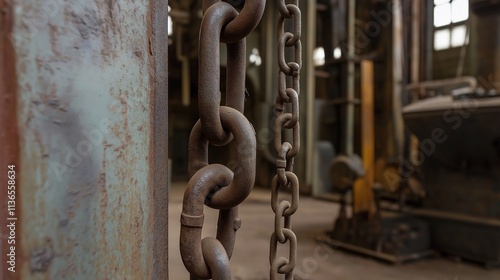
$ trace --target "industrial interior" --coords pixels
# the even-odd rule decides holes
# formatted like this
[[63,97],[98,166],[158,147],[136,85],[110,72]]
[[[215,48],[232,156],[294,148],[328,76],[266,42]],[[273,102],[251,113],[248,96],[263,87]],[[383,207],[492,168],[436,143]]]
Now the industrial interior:
[[500,280],[500,0],[105,0],[0,0],[0,280],[49,279],[104,280],[183,279],[246,280],[283,279],[308,280]]
[[[500,2],[491,0],[362,1],[350,0],[300,1],[302,20],[302,60],[300,94],[301,149],[295,160],[295,171],[299,179],[301,203],[292,223],[299,244],[294,279],[500,279],[500,200]],[[277,162],[272,136],[278,74],[276,28],[279,1],[267,1],[262,21],[247,38],[247,60],[245,114],[254,127],[257,140],[256,176],[255,187],[249,199],[239,207],[242,226],[237,235],[234,255],[231,261],[233,279],[269,279],[269,237],[273,230],[273,215],[269,206],[272,182]],[[198,101],[199,33],[201,22],[201,1],[170,0],[169,70],[169,152],[172,170],[170,202],[170,242],[176,245],[179,233],[182,198],[189,178],[188,165],[189,136],[202,108]],[[182,264],[178,246],[169,247],[172,279],[187,279],[189,274]],[[210,146],[209,161],[226,164],[231,160],[226,149]],[[228,62],[226,48],[221,47],[220,76],[223,96]],[[215,213],[205,219],[204,235],[215,234]],[[241,11],[245,1],[228,1]],[[293,29],[293,23],[285,23],[285,28]]]

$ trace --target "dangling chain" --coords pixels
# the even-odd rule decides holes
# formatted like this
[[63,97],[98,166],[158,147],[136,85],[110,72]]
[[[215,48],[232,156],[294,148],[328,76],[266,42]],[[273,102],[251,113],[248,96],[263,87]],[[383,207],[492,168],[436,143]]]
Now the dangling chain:
[[[180,245],[183,262],[191,275],[191,279],[212,279],[231,280],[229,261],[233,251],[236,232],[241,225],[238,213],[237,206],[246,199],[253,187],[255,180],[256,142],[254,129],[243,114],[245,89],[246,49],[245,37],[256,27],[263,14],[265,0],[246,1],[243,9],[240,14],[229,4],[215,0],[204,0],[203,5],[204,14],[200,34],[199,61],[199,107],[200,119],[193,128],[189,142],[189,174],[191,179],[185,192],[181,220],[181,230]],[[275,214],[275,230],[271,238],[270,262],[271,266],[270,279],[278,279],[279,274],[285,274],[285,279],[293,279],[296,257],[297,238],[291,229],[291,216],[298,210],[299,184],[297,176],[293,172],[293,161],[300,147],[299,108],[299,95],[300,91],[299,76],[301,65],[301,13],[298,7],[298,0],[291,0],[289,5],[286,0],[279,0],[278,35],[279,92],[276,99],[276,120],[274,130],[274,144],[279,157],[276,161],[277,173],[272,183],[272,208]],[[232,168],[217,164],[208,164],[208,144],[219,146],[226,146],[232,141],[236,142],[231,153],[234,157]],[[201,238],[204,217],[203,212],[204,205],[220,210],[217,234],[217,238]],[[226,106],[220,106],[220,42],[227,44],[228,56],[226,94]],[[277,257],[278,242],[282,244],[290,242],[290,258]],[[292,194],[292,201],[278,201],[279,188],[289,188]],[[293,129],[293,142],[282,142],[282,129]],[[293,62],[285,62],[285,48],[293,47],[295,58]],[[294,19],[294,33],[284,32],[285,19]],[[291,86],[288,87],[287,77],[291,78]],[[285,107],[291,107],[290,112],[285,112]],[[284,227],[281,221],[284,216]]]
[[[193,279],[231,280],[229,263],[234,247],[235,235],[241,224],[238,214],[237,206],[246,199],[254,186],[256,170],[256,145],[255,132],[252,126],[243,114],[245,93],[246,49],[246,37],[259,23],[265,7],[265,0],[247,0],[240,14],[230,4],[216,0],[204,0],[203,5],[204,14],[201,25],[199,52],[199,109],[200,119],[193,128],[190,136],[188,151],[189,155],[188,170],[190,178],[184,197],[181,219],[180,248],[183,262]],[[220,210],[216,239],[208,237],[201,240],[202,229],[204,220],[204,205]],[[225,146],[234,141],[230,154],[233,158],[228,167],[218,164],[208,164],[208,145]],[[227,45],[226,106],[221,106],[220,79],[220,42]]]
[[[270,260],[271,267],[270,272],[271,280],[279,279],[279,274],[285,274],[285,279],[289,280],[294,278],[293,273],[295,266],[297,254],[297,237],[291,229],[291,216],[298,210],[299,196],[299,184],[297,176],[293,172],[294,159],[300,148],[299,107],[299,96],[300,90],[299,75],[302,62],[301,43],[301,12],[298,6],[298,0],[278,0],[279,13],[277,30],[278,38],[279,91],[276,100],[276,119],[274,129],[274,144],[278,157],[276,161],[277,174],[272,181],[272,196],[271,200],[272,208],[275,214],[275,230],[271,237]],[[290,254],[289,259],[277,256],[278,243],[285,244],[288,240],[290,248]],[[291,202],[285,200],[280,202],[278,196],[280,187],[291,190],[292,198]],[[293,133],[292,143],[282,141],[282,129],[292,129]],[[295,62],[286,62],[285,55],[285,48],[292,48]],[[285,32],[285,19],[293,19],[293,33]],[[291,107],[289,112],[285,112],[285,107]],[[292,81],[289,87],[287,79]],[[284,225],[281,224],[284,217]]]

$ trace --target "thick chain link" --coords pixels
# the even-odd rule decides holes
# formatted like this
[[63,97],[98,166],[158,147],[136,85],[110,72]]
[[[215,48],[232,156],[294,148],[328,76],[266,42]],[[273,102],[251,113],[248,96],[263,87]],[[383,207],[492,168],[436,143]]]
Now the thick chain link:
[[[254,186],[256,170],[256,143],[255,132],[252,126],[243,114],[245,94],[246,44],[245,38],[259,23],[264,10],[265,0],[246,1],[241,14],[229,4],[218,0],[204,0],[203,6],[204,15],[201,24],[199,54],[199,109],[200,119],[193,128],[189,140],[189,158],[188,167],[190,179],[184,197],[181,219],[180,248],[182,260],[193,279],[231,280],[229,261],[233,252],[236,234],[241,225],[241,221],[238,217],[238,205],[246,199]],[[231,142],[232,149],[229,154],[237,164],[230,169],[224,165],[208,163],[208,145],[225,146]],[[220,210],[216,239],[209,237],[201,239],[204,220],[204,205]],[[227,44],[227,63],[226,106],[221,106],[220,79],[220,42]]]
[[[278,157],[276,161],[277,174],[272,181],[272,195],[271,199],[272,209],[275,214],[275,229],[271,237],[270,260],[270,279],[275,280],[280,278],[279,274],[284,274],[287,280],[295,278],[293,272],[296,264],[297,252],[297,238],[292,230],[291,217],[297,210],[299,205],[299,180],[293,172],[294,158],[300,150],[299,102],[300,86],[300,70],[302,63],[301,24],[301,12],[298,6],[298,0],[278,0],[279,13],[277,30],[278,38],[278,62],[279,68],[278,85],[279,91],[277,95],[275,107],[276,119],[274,129],[274,144]],[[282,244],[289,243],[289,258],[277,257],[278,243]],[[279,197],[279,189],[287,189],[291,191],[292,197],[291,201],[284,200],[280,202]],[[282,134],[284,130],[292,130],[292,143],[283,141]],[[293,20],[293,32],[285,32],[285,20]],[[286,62],[286,49],[292,50],[294,61]]]

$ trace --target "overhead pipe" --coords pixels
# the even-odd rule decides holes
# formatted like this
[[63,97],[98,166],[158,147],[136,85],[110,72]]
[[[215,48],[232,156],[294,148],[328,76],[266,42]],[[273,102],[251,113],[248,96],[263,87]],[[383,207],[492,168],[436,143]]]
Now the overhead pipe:
[[461,77],[451,78],[449,79],[435,80],[418,82],[409,84],[405,87],[406,91],[416,90],[417,88],[420,92],[421,91],[427,88],[435,88],[453,85],[460,84],[468,84],[472,89],[476,89],[478,85],[478,82],[476,78],[472,76],[463,76]]

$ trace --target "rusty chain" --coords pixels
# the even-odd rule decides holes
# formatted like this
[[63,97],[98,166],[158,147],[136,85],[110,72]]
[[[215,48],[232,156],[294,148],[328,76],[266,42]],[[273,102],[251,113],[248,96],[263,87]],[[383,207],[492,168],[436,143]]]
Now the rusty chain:
[[[300,70],[302,63],[301,26],[301,12],[298,6],[298,0],[278,0],[279,12],[277,30],[278,38],[278,49],[277,53],[279,69],[278,86],[279,90],[276,98],[275,111],[276,117],[274,129],[274,144],[278,157],[276,161],[277,173],[272,182],[272,195],[271,199],[272,209],[275,214],[275,229],[271,237],[270,254],[270,280],[278,280],[280,274],[284,274],[287,280],[293,279],[297,255],[297,238],[291,227],[291,216],[297,211],[299,202],[299,180],[293,172],[294,158],[300,150],[299,102],[300,86]],[[277,257],[278,243],[284,244],[289,242],[289,258]],[[279,201],[279,189],[289,189],[292,196],[291,202],[286,200]],[[282,140],[282,134],[284,130],[292,130],[292,143]],[[285,32],[285,20],[293,20],[293,32]],[[293,61],[286,62],[286,49],[293,51]]]
[[[265,7],[265,0],[246,1],[240,14],[231,4],[215,0],[204,0],[202,8],[204,12],[201,25],[199,45],[199,83],[198,102],[200,119],[193,128],[190,136],[188,152],[189,156],[188,169],[190,178],[184,196],[181,218],[180,249],[183,262],[193,279],[231,280],[229,261],[233,252],[236,234],[241,225],[241,221],[238,217],[238,205],[246,199],[254,186],[256,169],[256,143],[255,132],[252,126],[243,114],[245,93],[246,51],[246,37],[259,23]],[[208,164],[208,145],[225,146],[232,142],[230,154],[237,164],[231,168],[218,164]],[[220,210],[216,238],[209,237],[201,239],[204,220],[204,205]],[[221,107],[220,78],[220,43],[227,44],[226,105]]]

